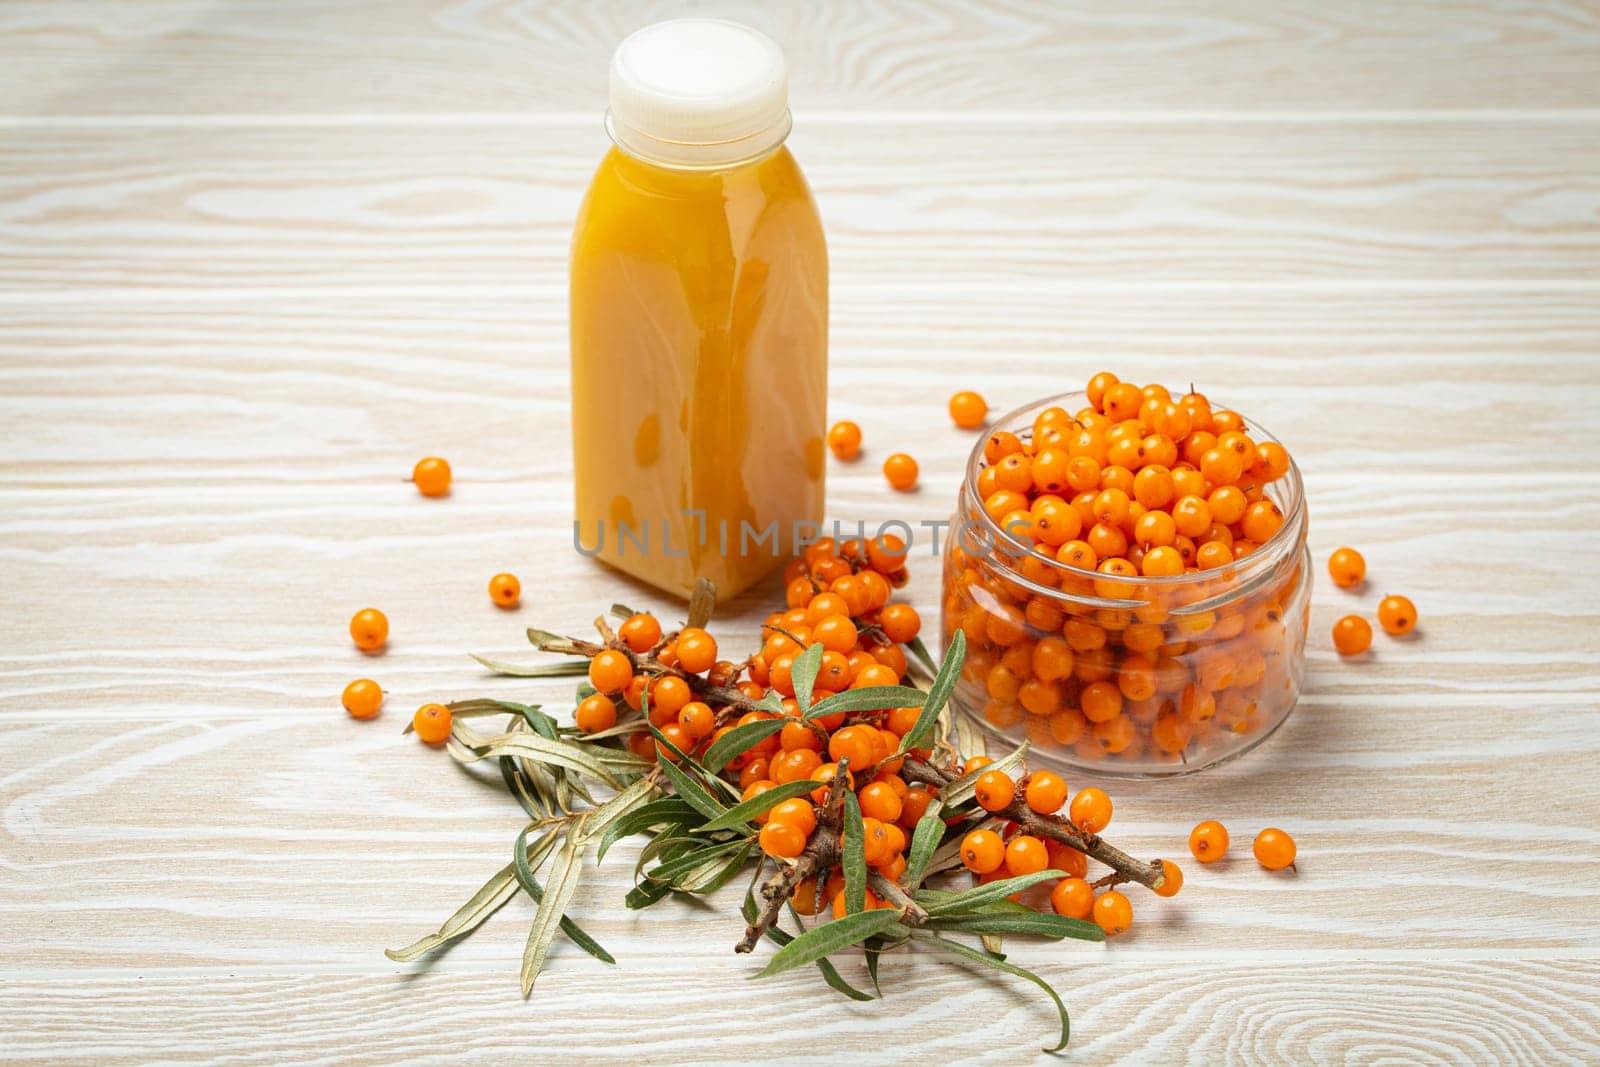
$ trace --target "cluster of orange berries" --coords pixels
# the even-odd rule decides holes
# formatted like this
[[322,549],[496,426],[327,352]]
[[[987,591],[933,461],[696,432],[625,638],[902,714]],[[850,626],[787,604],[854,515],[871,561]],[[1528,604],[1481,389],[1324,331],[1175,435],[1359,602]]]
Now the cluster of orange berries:
[[[1111,937],[1124,932],[1132,925],[1133,908],[1125,895],[1111,888],[1098,893],[1087,879],[1087,856],[1077,849],[1050,838],[1026,834],[1016,822],[1010,822],[1000,832],[985,828],[974,829],[963,837],[960,854],[963,865],[979,877],[980,883],[1058,869],[1067,874],[1050,887],[1050,906],[1058,915],[1094,921]],[[1111,822],[1113,805],[1105,791],[1091,787],[1078,792],[1067,806],[1068,790],[1066,782],[1054,772],[1038,770],[1018,781],[1002,771],[986,771],[975,782],[975,799],[984,810],[998,814],[1012,807],[1019,795],[1029,810],[1042,816],[1053,816],[1066,804],[1068,821],[1086,834],[1098,834]],[[1164,879],[1157,895],[1172,897],[1182,888],[1182,871],[1173,861],[1161,860]],[[989,762],[982,756],[967,761],[967,771]]]
[[[902,645],[918,637],[922,620],[910,604],[888,602],[895,586],[905,584],[905,542],[891,534],[872,539],[839,541],[826,537],[810,545],[785,570],[787,610],[767,616],[762,647],[739,664],[721,658],[716,638],[700,628],[687,628],[664,641],[660,623],[650,614],[635,614],[622,624],[617,635],[634,654],[652,654],[657,662],[703,680],[703,687],[675,674],[653,676],[636,670],[628,656],[616,650],[604,650],[590,660],[589,680],[596,692],[578,704],[577,725],[587,734],[610,728],[617,722],[618,700],[637,711],[648,705],[650,721],[673,747],[664,749],[648,734],[635,734],[629,748],[647,758],[678,759],[672,749],[691,754],[703,751],[734,727],[774,716],[754,710],[718,727],[719,713],[724,710],[696,697],[697,689],[735,690],[747,700],[760,701],[771,688],[782,698],[785,712],[798,720],[733,761],[743,788],[762,781],[782,783],[825,773],[824,751],[828,733],[843,724],[843,716],[822,718],[813,726],[799,721],[793,679],[794,660],[813,643],[822,645],[821,665],[813,687],[814,702],[844,690],[897,685],[908,669]],[[908,730],[915,721],[915,708],[909,716],[885,715]]]
[[[1336,650],[1345,656],[1359,655],[1370,647],[1373,635],[1370,623],[1360,615],[1350,614],[1339,619],[1334,625],[1332,633]],[[1418,617],[1415,606],[1409,598],[1390,594],[1378,604],[1377,618],[1384,631],[1392,636],[1402,636],[1414,631]],[[1333,552],[1328,561],[1328,569],[1332,579],[1339,588],[1355,589],[1365,581],[1366,565],[1363,555],[1353,548],[1341,547]]]

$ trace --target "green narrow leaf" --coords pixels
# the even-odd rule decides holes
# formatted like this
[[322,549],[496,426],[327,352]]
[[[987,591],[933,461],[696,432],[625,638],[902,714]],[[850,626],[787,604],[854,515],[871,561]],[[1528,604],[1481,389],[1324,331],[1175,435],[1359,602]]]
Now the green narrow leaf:
[[751,844],[747,840],[737,851],[730,855],[708,859],[699,866],[685,872],[675,880],[674,887],[677,891],[694,894],[709,894],[720,888],[745,866],[750,856]]
[[748,829],[747,825],[756,817],[785,800],[807,795],[818,787],[815,781],[808,779],[781,784],[736,805],[715,818],[696,828],[696,832],[710,832],[732,829]]
[[1004,899],[1043,881],[1068,877],[1065,871],[1047,869],[1029,874],[993,881],[956,894],[953,898],[928,905],[929,916],[971,911]]
[[899,922],[900,915],[896,909],[881,908],[847,915],[810,929],[776,952],[763,969],[753,977],[769,977],[822,958],[838,950],[882,932]]
[[590,775],[619,790],[624,786],[608,766],[571,741],[553,741],[538,735],[519,733],[502,735],[485,739],[470,746],[472,758],[465,762],[506,755],[523,757],[540,763],[551,764]]
[[[526,893],[537,903],[542,901],[543,889],[535,877],[533,866],[527,862],[525,840],[530,825],[519,834],[513,852],[513,867],[518,881]],[[563,915],[559,924],[561,931],[576,945],[592,956],[608,964],[615,964],[616,960],[603,947],[567,916]],[[553,839],[553,831],[545,836]]]
[[885,710],[898,707],[921,706],[926,696],[923,690],[902,686],[876,686],[859,689],[849,689],[826,698],[812,707],[803,717],[810,720],[841,712]]
[[658,902],[671,892],[671,886],[663,882],[657,882],[645,881],[635,886],[625,897],[625,906],[632,910],[642,909]]
[[586,818],[585,833],[590,836],[608,829],[613,823],[645,805],[661,788],[649,778],[641,778],[633,782],[602,805],[595,808]]
[[1058,940],[1068,938],[1090,941],[1104,941],[1105,933],[1097,924],[1054,914],[1047,914],[1024,908],[1021,912],[1010,911],[931,916],[923,925],[924,929],[977,934],[1026,934]]
[[958,680],[965,651],[965,634],[958,628],[945,655],[943,662],[931,685],[919,716],[912,729],[902,737],[896,754],[901,754],[913,748],[926,748],[931,746],[938,717],[948,701]]
[[[436,933],[428,935],[403,948],[385,950],[385,956],[397,962],[410,962],[474,930],[515,895],[519,888],[513,865],[508,864],[490,877],[466,903],[448,918]],[[536,857],[532,862],[537,866],[544,857]],[[551,846],[555,844],[553,836],[550,841]]]
[[[867,1002],[876,998],[859,990],[846,981],[829,960],[823,958],[815,962],[829,986],[852,1000]],[[773,925],[765,931],[765,936],[781,947],[794,941],[794,936]],[[747,890],[741,912],[747,924],[754,923],[759,915],[751,892]],[[791,905],[788,909],[798,924],[800,918]],[[759,876],[759,864],[756,870]]]
[[492,659],[475,654],[468,654],[477,662],[496,675],[527,678],[571,677],[586,674],[588,667],[585,661],[565,661],[551,664],[531,665],[516,664]]
[[815,680],[820,669],[824,647],[819,643],[814,643],[809,646],[792,662],[792,678],[795,697],[802,714],[811,707]]
[[973,798],[977,778],[990,771],[1009,771],[1021,763],[1029,748],[1029,744],[1025,742],[1010,753],[982,767],[974,770],[953,780],[940,790],[940,799],[948,809],[956,807]]
[[864,854],[864,826],[858,800],[853,790],[845,789],[843,793],[844,799],[844,819],[841,864],[844,873],[846,914],[854,914],[865,910],[867,867]]
[[564,842],[552,863],[548,886],[539,904],[525,947],[520,976],[521,989],[524,996],[528,996],[544,963],[553,940],[578,885],[585,845],[584,832],[585,816],[579,816],[569,824]]
[[616,841],[663,824],[690,824],[699,820],[699,813],[678,797],[670,797],[651,802],[610,822],[601,834],[597,848],[597,862],[603,859],[605,854]]
[[645,872],[645,876],[648,880],[669,882],[675,888],[682,888],[678,883],[679,877],[710,861],[727,855],[743,846],[746,842],[742,839],[705,845],[674,857]]
[[731,759],[781,731],[790,719],[784,718],[760,720],[734,727],[711,745],[704,755],[702,765],[712,774],[720,772]]
[[903,883],[914,890],[926,876],[928,865],[943,839],[947,827],[939,813],[942,808],[941,800],[935,799],[929,802],[926,812],[915,827],[907,859],[907,864]]
[[508,790],[531,819],[537,820],[548,816],[550,811],[536,803],[536,794],[531,784],[524,776],[517,760],[508,756],[502,756],[498,761],[504,782]]
[[920,941],[931,944],[968,960],[1026,979],[1039,987],[1051,998],[1057,1008],[1061,1024],[1060,1042],[1043,1050],[1047,1052],[1056,1052],[1066,1047],[1070,1036],[1070,1023],[1066,1007],[1054,989],[1040,977],[1032,972],[936,934],[914,935]]
[[[723,814],[728,809],[708,791],[705,786],[671,760],[663,758],[659,763],[678,795],[708,819],[713,819]],[[659,731],[651,731],[659,735]]]
[[759,710],[764,710],[776,715],[784,715],[784,710],[781,696],[775,691],[769,690],[761,700],[754,702],[754,709]]

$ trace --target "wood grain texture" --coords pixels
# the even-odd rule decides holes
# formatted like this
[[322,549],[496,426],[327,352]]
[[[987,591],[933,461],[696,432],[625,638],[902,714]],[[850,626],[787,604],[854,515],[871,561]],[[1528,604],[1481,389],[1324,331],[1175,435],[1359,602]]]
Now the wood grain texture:
[[102,0],[32,0],[0,6],[0,109],[11,115],[273,114],[599,111],[611,49],[627,32],[659,19],[688,13],[740,18],[775,36],[789,58],[795,104],[802,109],[1322,110],[1600,107],[1600,11],[1583,0],[1518,0],[1490,5],[1454,0],[1365,0],[1353,3],[1162,0],[1137,7],[1019,0],[815,0],[804,2],[550,0],[279,0],[241,4],[180,0],[119,4]]
[[[422,700],[494,693],[564,706],[570,685],[485,677],[464,652],[528,658],[527,624],[578,632],[611,600],[682,610],[570,552],[565,294],[567,228],[603,142],[596,105],[613,40],[667,6],[486,3],[61,3],[0,5],[0,724],[0,1061],[441,1062],[465,1057],[747,1063],[793,1052],[792,1034],[817,1035],[814,1060],[881,1042],[889,1016],[904,1058],[1009,1062],[1033,1054],[1052,1020],[1031,990],[984,982],[925,954],[897,962],[885,1005],[852,1006],[805,974],[748,984],[729,899],[625,913],[630,847],[588,872],[574,912],[622,963],[606,969],[560,943],[529,1004],[514,980],[531,906],[518,899],[470,939],[424,965],[393,966],[380,953],[430,930],[507,858],[521,815],[498,789],[399,733]],[[1600,1057],[1600,492],[1600,103],[1600,13],[1586,3],[1163,4],[1134,15],[1108,5],[939,3],[738,6],[789,49],[801,122],[794,143],[822,203],[833,253],[832,411],[865,427],[866,456],[829,467],[829,513],[842,523],[945,519],[972,439],[942,414],[951,391],[981,387],[997,411],[1076,386],[1095,369],[1201,387],[1262,420],[1294,450],[1307,478],[1315,559],[1348,542],[1366,552],[1372,580],[1360,595],[1315,589],[1307,693],[1286,727],[1249,758],[1188,780],[1116,785],[1118,840],[1140,855],[1180,855],[1194,820],[1223,818],[1239,854],[1189,876],[1178,900],[1137,896],[1135,931],[1111,946],[1013,946],[1067,996],[1076,1062],[1592,1062]],[[1351,664],[1331,653],[1328,625],[1394,588],[1418,601],[1422,633]],[[1271,876],[1248,860],[1248,836],[1268,821],[1300,839],[1299,875]],[[364,658],[344,638],[349,613],[371,602],[394,623],[388,654]],[[717,631],[737,647],[779,593],[772,582],[723,607]],[[449,455],[458,477],[448,501],[422,500],[403,479],[425,453]],[[348,721],[336,695],[358,673],[390,691],[378,722]],[[877,464],[902,447],[922,461],[919,492],[888,494]],[[483,594],[489,574],[521,573],[525,606],[502,613]],[[921,557],[906,595],[931,619],[939,601],[935,563]]]

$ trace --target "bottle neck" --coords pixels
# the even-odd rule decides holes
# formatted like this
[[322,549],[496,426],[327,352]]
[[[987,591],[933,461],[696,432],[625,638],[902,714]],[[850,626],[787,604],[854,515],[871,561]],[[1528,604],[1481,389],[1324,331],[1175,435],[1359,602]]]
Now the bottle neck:
[[665,168],[689,170],[722,170],[756,161],[782,146],[792,126],[791,114],[785,109],[781,118],[763,130],[735,139],[710,143],[689,143],[660,139],[618,120],[609,109],[605,121],[606,129],[614,144],[627,155],[642,162]]

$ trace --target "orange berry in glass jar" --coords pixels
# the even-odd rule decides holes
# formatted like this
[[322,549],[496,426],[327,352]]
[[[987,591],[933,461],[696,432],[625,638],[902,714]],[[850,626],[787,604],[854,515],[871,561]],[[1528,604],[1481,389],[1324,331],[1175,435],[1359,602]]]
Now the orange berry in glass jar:
[[1043,498],[1032,507],[1034,533],[1037,539],[1045,545],[1055,548],[1074,540],[1082,531],[1082,518],[1077,509],[1067,502],[1056,498]]
[[1050,898],[1052,910],[1057,914],[1065,917],[1082,920],[1088,920],[1093,912],[1094,900],[1094,893],[1090,884],[1082,877],[1070,877],[1060,880],[1052,890]]
[[1266,543],[1283,527],[1284,516],[1276,503],[1270,500],[1260,500],[1250,505],[1243,518],[1241,524],[1245,537],[1258,544]]
[[1032,461],[1026,453],[1015,453],[1004,457],[995,465],[997,485],[1002,489],[1012,492],[1025,494],[1033,488]]
[[769,819],[760,832],[759,837],[760,848],[770,856],[781,858],[793,858],[798,856],[804,851],[807,836],[792,824],[774,822]]
[[1014,877],[1032,874],[1048,869],[1049,853],[1042,840],[1032,835],[1020,834],[1007,843],[1005,854],[1005,867],[1008,875]]
[[622,641],[635,653],[645,653],[655,646],[662,636],[661,626],[655,617],[647,613],[636,613],[624,621],[618,629],[618,634]]
[[974,796],[980,806],[991,812],[996,812],[1008,807],[1014,798],[1016,786],[1015,781],[1003,771],[988,771],[979,776],[974,787]]
[[1372,629],[1369,623],[1360,616],[1352,614],[1342,617],[1335,623],[1332,632],[1335,649],[1344,656],[1357,655],[1368,650],[1372,641]]
[[968,870],[978,874],[987,874],[999,869],[1006,859],[1006,845],[999,835],[992,830],[980,829],[969,832],[964,838],[961,847],[961,856],[963,864]]
[[1189,847],[1192,855],[1203,864],[1214,862],[1225,855],[1229,846],[1229,835],[1224,825],[1215,820],[1207,820],[1195,825],[1189,837]]
[[1296,857],[1296,845],[1291,836],[1281,829],[1268,828],[1262,830],[1256,837],[1253,844],[1253,853],[1258,862],[1268,870],[1279,870],[1292,866]]
[[1224,409],[1212,412],[1212,431],[1219,436],[1230,431],[1247,432],[1243,418],[1238,412]]
[[1144,576],[1151,577],[1169,577],[1182,575],[1185,569],[1184,562],[1177,548],[1169,546],[1158,546],[1150,549],[1145,555],[1141,563],[1141,569]]
[[634,676],[632,665],[626,655],[616,650],[604,650],[591,659],[588,669],[588,676],[590,683],[597,692],[608,694],[619,692],[625,689]]
[[516,576],[509,573],[501,573],[493,576],[488,583],[488,591],[494,603],[503,608],[511,608],[516,606],[520,599],[521,588],[520,583]]
[[413,728],[419,739],[428,744],[435,745],[442,743],[450,737],[452,725],[452,713],[448,707],[437,703],[427,703],[418,708],[413,718]]
[[[1090,530],[1085,539],[1097,558],[1106,562],[1127,562],[1121,558],[1128,550],[1128,539],[1120,527],[1097,522]],[[1105,569],[1102,564],[1098,569]]]
[[987,415],[987,403],[981,395],[973,391],[960,391],[951,396],[948,407],[951,418],[957,426],[963,429],[973,429],[981,427]]
[[1033,486],[1041,493],[1055,494],[1065,492],[1070,486],[1069,478],[1074,458],[1064,448],[1053,447],[1040,450],[1031,460],[1030,473]]
[[352,618],[349,625],[349,632],[356,646],[362,650],[370,652],[380,649],[385,645],[389,631],[389,625],[386,616],[378,609],[368,608],[357,612]]
[[1037,678],[1029,678],[1018,687],[1017,700],[1029,714],[1040,716],[1048,716],[1061,709],[1060,689],[1057,683]]
[[899,491],[910,491],[916,486],[919,474],[919,467],[914,458],[904,453],[895,453],[884,459],[883,472],[890,486]]
[[343,691],[341,699],[342,705],[350,716],[357,719],[367,719],[378,715],[384,696],[380,685],[376,681],[364,678],[351,681]]
[[1249,507],[1249,502],[1244,491],[1235,485],[1224,485],[1213,490],[1207,500],[1213,522],[1230,525],[1243,519]]
[[1188,495],[1177,500],[1172,508],[1171,514],[1178,532],[1192,538],[1197,538],[1209,530],[1213,521],[1208,504],[1199,495]]
[[1141,545],[1147,548],[1173,545],[1178,535],[1175,521],[1169,513],[1159,510],[1151,510],[1138,518],[1134,525],[1134,539]]
[[1058,775],[1048,771],[1035,771],[1029,775],[1024,791],[1024,796],[1027,804],[1033,811],[1047,815],[1054,814],[1066,801],[1068,794],[1067,782]]
[[435,498],[448,494],[452,477],[450,464],[441,457],[426,457],[415,464],[413,471],[412,480],[419,492],[426,497]]
[[1121,713],[1124,701],[1124,697],[1118,686],[1106,681],[1097,681],[1084,686],[1079,697],[1081,711],[1089,721],[1095,723],[1109,721]]
[[1290,464],[1290,458],[1285,448],[1277,442],[1268,441],[1256,444],[1254,470],[1263,479],[1270,482],[1281,478],[1287,474]]
[[1169,466],[1161,464],[1149,464],[1138,471],[1134,478],[1133,496],[1138,502],[1151,509],[1164,508],[1174,500],[1175,486],[1172,473]]
[[1387,633],[1394,636],[1401,636],[1413,630],[1417,621],[1417,611],[1412,601],[1403,596],[1391,595],[1384,598],[1378,606],[1377,616],[1380,624]]
[[716,639],[706,631],[695,627],[689,627],[681,631],[675,643],[679,668],[691,674],[701,674],[709,670],[716,662],[718,649]]
[[1177,895],[1183,884],[1183,874],[1178,865],[1169,860],[1156,860],[1163,873],[1163,881],[1161,885],[1153,890],[1158,896],[1167,897],[1173,897]]
[[1353,548],[1342,547],[1332,552],[1327,565],[1329,573],[1335,584],[1341,588],[1352,588],[1357,586],[1365,579],[1366,565],[1363,555]]
[[1226,485],[1236,483],[1243,474],[1244,466],[1238,452],[1218,446],[1205,453],[1200,460],[1199,468],[1204,477],[1213,485]]
[[608,697],[599,693],[595,693],[583,699],[578,705],[575,711],[575,722],[579,729],[586,734],[605,730],[615,725],[617,718],[616,704]]
[[1035,645],[1031,653],[1031,670],[1036,678],[1046,681],[1055,681],[1068,677],[1073,671],[1075,657],[1073,651],[1062,637],[1052,635],[1040,639]]
[[905,643],[914,640],[920,632],[921,624],[920,616],[910,604],[894,604],[884,608],[880,615],[879,624],[885,636],[894,643]]
[[1131,904],[1125,896],[1116,890],[1108,890],[1095,899],[1093,907],[1093,919],[1109,937],[1119,935],[1131,927],[1133,916]]
[[1137,418],[1144,398],[1139,388],[1130,383],[1120,382],[1107,388],[1103,398],[1102,410],[1115,423]]
[[1118,384],[1120,380],[1116,375],[1108,371],[1103,371],[1097,373],[1090,378],[1085,388],[1085,392],[1088,403],[1096,410],[1102,410],[1105,393],[1113,386]]
[[827,433],[827,445],[836,458],[846,461],[855,459],[859,454],[862,441],[862,431],[856,423],[849,421],[841,421],[834,424]]
[[986,439],[984,447],[984,454],[986,462],[992,466],[999,463],[1005,456],[1024,451],[1022,443],[1016,435],[1006,431],[995,431]]
[[1070,821],[1080,829],[1088,833],[1098,833],[1105,829],[1111,820],[1113,812],[1113,806],[1108,794],[1097,788],[1091,787],[1080,791],[1072,800],[1069,810]]
[[858,793],[858,801],[863,815],[888,823],[896,822],[900,817],[903,805],[901,797],[887,782],[874,782],[865,785]]

